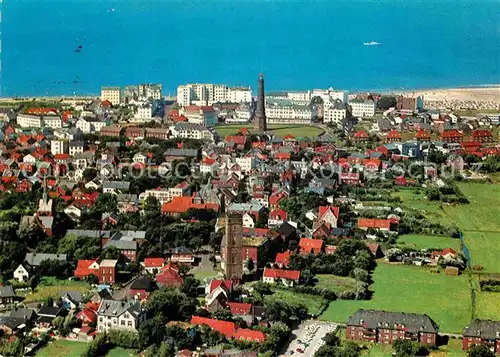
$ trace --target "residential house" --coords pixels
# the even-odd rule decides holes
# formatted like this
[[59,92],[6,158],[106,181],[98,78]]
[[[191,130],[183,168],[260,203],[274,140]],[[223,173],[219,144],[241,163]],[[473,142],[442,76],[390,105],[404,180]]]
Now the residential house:
[[319,209],[318,218],[318,222],[324,222],[329,224],[329,226],[334,228],[337,227],[337,224],[339,216],[339,207],[329,206],[320,206]]
[[280,281],[285,285],[289,286],[293,286],[294,284],[298,284],[300,276],[300,271],[265,268],[263,274],[263,282],[272,284],[278,281]]
[[139,301],[131,300],[127,301],[105,300],[107,299],[101,301],[97,313],[98,317],[97,326],[97,332],[107,332],[113,329],[122,329],[135,330],[143,317]]
[[370,228],[382,231],[390,231],[391,229],[391,221],[386,219],[374,219],[362,218],[358,218],[358,227],[363,230],[366,230]]
[[304,255],[312,254],[316,255],[320,254],[323,250],[324,242],[322,239],[301,238],[299,242],[298,248],[299,250],[299,254]]
[[4,286],[0,286],[0,306],[4,306],[8,304],[11,304],[15,302],[17,298],[14,291],[12,286],[10,285],[2,285]]
[[167,286],[180,287],[184,284],[184,280],[179,274],[179,269],[175,266],[171,264],[167,264],[159,269],[159,271],[154,278],[159,286]]
[[58,317],[63,315],[63,309],[58,307],[52,306],[44,306],[39,309],[37,313],[38,317],[35,324],[38,329],[48,329],[53,327],[53,320]]
[[116,281],[116,266],[118,261],[109,259],[103,259],[99,265],[98,275],[99,283],[102,284],[114,284]]
[[14,279],[20,282],[25,282],[29,280],[31,274],[43,261],[48,260],[54,260],[67,261],[67,254],[58,254],[36,253],[26,253],[25,259],[15,270],[13,274]]
[[165,258],[161,258],[146,257],[142,263],[141,261],[141,265],[146,272],[146,273],[150,274],[154,274],[158,273],[165,264],[166,260]]

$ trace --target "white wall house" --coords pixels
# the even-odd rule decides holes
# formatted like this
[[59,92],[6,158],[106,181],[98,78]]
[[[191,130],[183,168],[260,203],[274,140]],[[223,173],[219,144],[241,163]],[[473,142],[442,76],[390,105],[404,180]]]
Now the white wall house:
[[108,300],[104,299],[101,303],[97,312],[98,317],[97,326],[97,331],[102,333],[114,329],[121,329],[136,330],[137,327],[142,318],[143,314],[141,312],[140,302],[135,300],[123,301]]
[[372,117],[375,115],[376,105],[374,101],[372,100],[365,100],[355,99],[348,102],[351,107],[353,117]]

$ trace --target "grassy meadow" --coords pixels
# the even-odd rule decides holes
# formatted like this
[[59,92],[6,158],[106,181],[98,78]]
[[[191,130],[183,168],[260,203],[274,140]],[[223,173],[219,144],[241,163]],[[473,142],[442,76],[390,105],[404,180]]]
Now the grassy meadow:
[[[271,131],[276,135],[282,137],[286,135],[291,135],[295,137],[295,138],[304,137],[314,138],[322,134],[324,131],[320,128],[314,126],[302,125],[297,125],[289,124],[291,125],[281,124],[272,124],[268,126],[268,130]],[[255,133],[254,126],[250,124],[241,125],[237,124],[228,124],[226,125],[219,125],[214,127],[214,130],[222,137],[229,135],[233,135],[238,133],[241,128],[245,128],[249,129],[250,133]]]
[[374,293],[371,300],[364,301],[348,300],[338,300],[331,302],[326,311],[322,314],[321,319],[339,322],[346,322],[351,315],[360,308],[421,313],[429,314],[439,326],[441,331],[448,332],[460,333],[470,321],[471,315],[471,297],[467,275],[455,276],[448,276],[441,273],[437,274],[430,273],[428,269],[414,266],[395,265],[379,262],[374,272],[372,289]]
[[435,248],[439,249],[452,248],[458,251],[460,250],[460,240],[458,239],[445,236],[418,235],[414,234],[409,234],[398,237],[397,243],[402,246],[411,247],[417,249],[424,249]]
[[81,356],[84,351],[86,351],[88,344],[87,342],[70,341],[61,339],[62,340],[51,341],[49,344],[38,351],[35,356],[38,357],[77,357]]

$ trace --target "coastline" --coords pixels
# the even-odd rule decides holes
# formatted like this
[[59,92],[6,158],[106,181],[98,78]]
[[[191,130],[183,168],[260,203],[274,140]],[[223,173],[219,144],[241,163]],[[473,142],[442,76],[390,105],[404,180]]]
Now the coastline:
[[[380,93],[386,95],[398,95],[419,96],[423,95],[425,101],[467,101],[490,102],[495,102],[500,104],[500,84],[486,84],[480,85],[455,87],[427,88],[379,90],[352,91],[348,91],[349,94],[364,93],[369,92]],[[18,102],[34,100],[45,101],[71,101],[92,100],[100,97],[99,93],[96,94],[71,96],[73,95],[49,96],[27,96],[5,97],[0,97],[0,103],[11,102]]]

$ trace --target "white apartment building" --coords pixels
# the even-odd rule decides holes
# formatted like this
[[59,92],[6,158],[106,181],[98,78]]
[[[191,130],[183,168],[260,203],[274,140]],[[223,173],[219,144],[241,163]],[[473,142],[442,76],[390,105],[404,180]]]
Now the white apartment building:
[[217,102],[234,102],[238,103],[243,102],[251,102],[252,96],[250,87],[233,87],[229,88],[225,85],[221,84],[205,84],[193,83],[178,86],[177,91],[177,103],[183,106],[196,105],[202,106],[211,105]]
[[162,85],[160,84],[140,84],[138,87],[138,96],[140,97],[149,98],[153,99],[158,100],[162,98]]
[[372,100],[366,100],[354,99],[348,102],[350,106],[352,111],[352,115],[355,117],[372,117],[375,115],[376,105],[374,101]]
[[340,124],[342,120],[346,118],[350,114],[348,106],[338,99],[334,101],[329,101],[324,103],[324,115],[323,119],[324,123],[333,123]]
[[62,128],[62,119],[58,116],[44,116],[43,119],[43,124],[45,127],[49,127],[53,129],[57,129]]
[[283,102],[272,102],[274,103],[266,102],[266,114],[269,124],[280,123],[285,124],[311,124],[313,117],[317,114],[307,105],[299,105],[291,104]]
[[143,315],[141,312],[140,302],[135,300],[124,301],[120,301],[103,299],[97,312],[98,317],[97,326],[97,331],[102,333],[114,329],[122,329],[135,330],[140,322]]
[[242,157],[240,158],[236,158],[235,161],[240,167],[242,172],[247,173],[248,173],[253,169],[256,167],[256,161],[255,157]]
[[182,182],[174,187],[168,188],[159,188],[145,191],[139,195],[139,200],[145,202],[146,198],[151,196],[156,198],[161,204],[167,202],[171,201],[175,197],[181,197],[188,193],[190,190],[189,186],[185,186]]
[[337,90],[335,90],[331,87],[327,89],[314,89],[312,92],[311,98],[315,97],[319,97],[323,99],[324,102],[331,101],[339,100],[343,102],[343,103],[347,103],[348,99],[348,95],[347,91]]
[[251,88],[249,87],[230,87],[232,88],[228,88],[227,93],[226,100],[227,102],[236,103],[250,103],[252,100],[252,95]]
[[169,127],[171,134],[174,138],[183,138],[190,139],[205,140],[214,141],[214,137],[212,133],[203,125],[190,123],[178,123],[174,125]]
[[140,121],[144,122],[152,120],[153,109],[151,104],[143,104],[145,105],[138,106],[134,117]]
[[245,213],[242,218],[242,226],[246,228],[254,228],[255,226],[255,220],[253,216],[248,213]]
[[51,153],[52,155],[63,154],[67,154],[68,152],[68,141],[66,140],[51,140]]
[[80,118],[76,123],[76,127],[82,131],[84,133],[98,133],[105,125],[106,127],[106,122],[95,118]]
[[121,88],[119,87],[101,87],[101,98],[100,96],[101,101],[105,101],[106,100],[110,102],[114,105],[118,105],[121,103],[122,99]]
[[84,142],[80,140],[69,141],[69,153],[72,157],[76,154],[85,152],[84,151]]
[[22,114],[18,114],[16,120],[17,123],[20,127],[25,128],[41,128],[43,124],[43,121],[42,116],[32,115]]
[[187,117],[189,123],[198,124],[208,127],[212,126],[216,124],[218,120],[216,112],[212,106],[198,106],[192,105],[185,108],[181,109],[181,114]]

